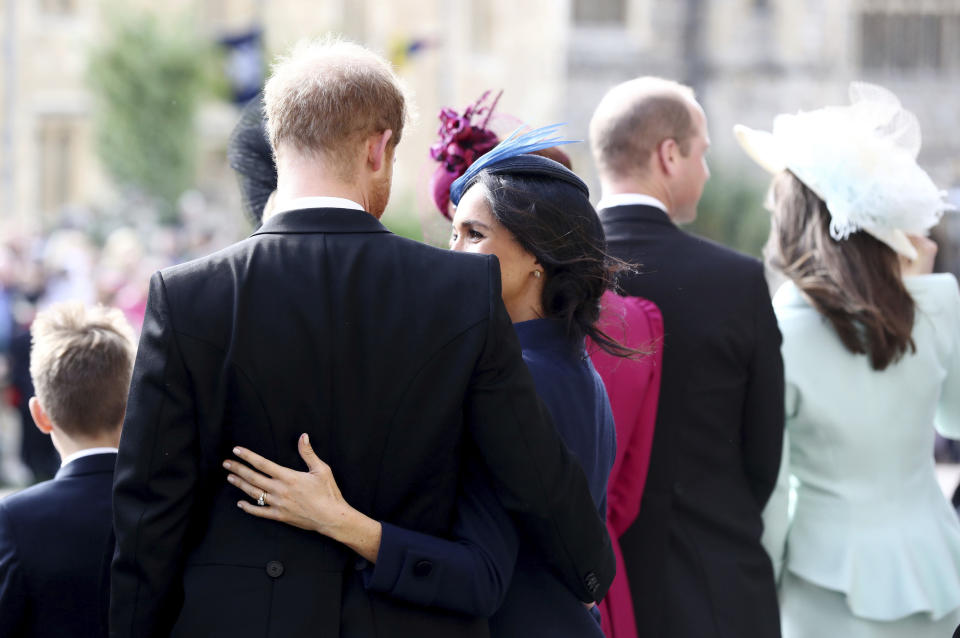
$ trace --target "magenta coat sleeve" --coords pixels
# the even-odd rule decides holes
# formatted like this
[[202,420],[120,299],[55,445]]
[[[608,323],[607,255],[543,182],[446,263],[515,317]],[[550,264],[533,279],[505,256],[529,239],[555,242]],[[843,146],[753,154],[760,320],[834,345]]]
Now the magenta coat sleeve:
[[604,630],[609,638],[637,638],[629,586],[620,553],[618,539],[637,517],[648,471],[659,395],[662,361],[663,322],[661,313],[655,304],[643,298],[619,296],[608,291],[602,299],[603,309],[599,326],[608,336],[629,347],[650,352],[647,356],[637,359],[616,358],[591,344],[591,360],[604,382],[612,408],[617,434],[617,453],[608,484],[607,524],[618,565],[615,580],[601,607]]
[[600,324],[605,333],[626,346],[651,352],[648,356],[638,359],[625,359],[612,356],[593,346],[591,356],[592,362],[603,380],[610,400],[617,431],[617,454],[608,485],[608,507],[607,520],[617,536],[622,535],[637,517],[648,469],[658,401],[662,360],[663,320],[656,305],[645,299],[633,297],[620,297],[609,291],[603,298],[604,307]]

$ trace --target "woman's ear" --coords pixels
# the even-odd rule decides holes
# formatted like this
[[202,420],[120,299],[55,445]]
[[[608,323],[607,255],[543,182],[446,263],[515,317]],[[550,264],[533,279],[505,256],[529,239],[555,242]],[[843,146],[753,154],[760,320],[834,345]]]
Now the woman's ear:
[[538,259],[534,257],[533,262],[534,266],[533,275],[537,280],[542,280],[545,275],[545,270]]

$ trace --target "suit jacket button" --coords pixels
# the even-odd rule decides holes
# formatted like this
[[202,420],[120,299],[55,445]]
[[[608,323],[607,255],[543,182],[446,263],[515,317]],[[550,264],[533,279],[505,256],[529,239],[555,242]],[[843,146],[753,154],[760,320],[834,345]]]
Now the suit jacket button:
[[267,562],[266,569],[266,573],[272,578],[279,578],[284,572],[284,567],[281,561],[273,561]]
[[422,578],[426,578],[431,574],[433,566],[432,562],[427,560],[421,560],[416,563],[414,567],[413,572],[416,577]]

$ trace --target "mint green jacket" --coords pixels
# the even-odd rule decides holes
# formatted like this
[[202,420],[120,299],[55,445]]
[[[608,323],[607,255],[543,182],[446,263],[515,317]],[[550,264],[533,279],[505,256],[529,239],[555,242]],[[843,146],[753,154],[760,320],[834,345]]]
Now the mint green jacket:
[[954,276],[939,274],[905,278],[906,286],[917,303],[913,334],[916,350],[882,371],[873,371],[866,356],[847,352],[829,323],[804,299],[795,285],[788,282],[774,296],[773,303],[783,338],[782,350],[786,382],[786,429],[784,458],[777,487],[766,508],[764,542],[779,576],[783,568],[821,587],[845,593],[852,614],[868,619],[890,621],[916,613],[928,613],[935,621],[960,606],[960,522],[938,486],[933,459],[934,427],[947,437],[960,438],[960,292]]

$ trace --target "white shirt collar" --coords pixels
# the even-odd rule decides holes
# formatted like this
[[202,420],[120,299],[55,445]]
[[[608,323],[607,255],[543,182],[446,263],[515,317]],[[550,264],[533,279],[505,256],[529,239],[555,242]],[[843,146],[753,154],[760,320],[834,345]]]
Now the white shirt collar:
[[604,194],[596,207],[599,210],[618,206],[635,205],[641,205],[652,206],[660,209],[666,213],[668,212],[665,204],[656,198],[645,194],[633,193]]
[[294,210],[314,208],[336,208],[353,209],[363,211],[365,210],[362,205],[352,200],[338,197],[315,196],[295,198],[277,206],[273,213],[277,214]]
[[118,454],[118,448],[112,447],[95,447],[81,450],[69,455],[62,460],[61,464],[61,468],[80,458],[97,454],[111,453]]

